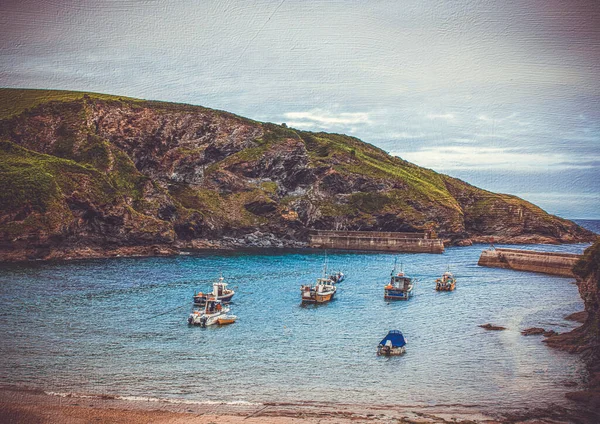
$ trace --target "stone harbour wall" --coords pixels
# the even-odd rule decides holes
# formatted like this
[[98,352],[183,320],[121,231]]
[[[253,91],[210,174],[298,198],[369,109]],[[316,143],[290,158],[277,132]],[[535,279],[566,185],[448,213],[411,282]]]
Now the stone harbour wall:
[[496,267],[524,271],[528,271],[568,277],[574,277],[572,269],[575,264],[581,257],[581,255],[564,253],[546,252],[533,251],[513,249],[497,248],[482,251],[481,255],[478,262],[479,266]]
[[442,240],[429,238],[429,234],[425,233],[405,233],[383,232],[349,231],[315,231],[310,234],[309,239],[310,247],[328,249],[361,250],[425,253],[444,253],[444,246]]

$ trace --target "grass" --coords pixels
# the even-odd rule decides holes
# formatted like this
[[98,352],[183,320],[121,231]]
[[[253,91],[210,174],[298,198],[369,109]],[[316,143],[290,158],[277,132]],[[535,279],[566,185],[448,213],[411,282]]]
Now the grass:
[[146,100],[123,96],[91,92],[60,90],[32,89],[13,88],[0,88],[0,120],[4,120],[41,105],[53,102],[65,103],[79,101],[85,98],[113,102],[125,102],[134,107],[147,107],[159,110],[172,111],[186,111],[191,112],[208,111],[217,116],[225,116],[229,118],[235,119],[243,123],[249,123],[260,124],[259,122],[224,111],[206,108],[202,106],[162,101]]
[[353,137],[337,134],[322,133],[300,132],[301,137],[305,144],[314,166],[329,165],[334,158],[339,164],[335,167],[340,173],[352,175],[357,174],[372,178],[397,180],[404,184],[408,191],[405,195],[439,203],[456,210],[460,210],[460,206],[456,200],[449,192],[441,175],[427,169],[418,167],[403,160],[389,155],[380,149]]
[[86,187],[85,195],[99,203],[111,202],[117,192],[100,172],[90,167],[79,164],[71,160],[58,158],[54,156],[36,153],[6,141],[0,141],[0,208],[4,211],[14,211],[28,207],[42,213],[46,211],[51,203],[58,201],[65,194],[70,194],[82,186]]
[[135,99],[119,96],[86,92],[58,90],[28,89],[0,88],[0,119],[5,119],[19,114],[28,109],[34,108],[42,104],[53,101],[60,102],[69,102],[82,99],[86,95],[91,98],[102,100],[122,100],[135,101]]

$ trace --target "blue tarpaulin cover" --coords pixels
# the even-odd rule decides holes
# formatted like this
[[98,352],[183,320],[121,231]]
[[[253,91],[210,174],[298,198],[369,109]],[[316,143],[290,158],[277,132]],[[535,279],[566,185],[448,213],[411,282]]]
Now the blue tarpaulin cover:
[[402,333],[398,330],[391,330],[387,335],[380,343],[380,345],[385,345],[386,341],[389,340],[391,341],[393,347],[401,347],[405,345],[406,341]]

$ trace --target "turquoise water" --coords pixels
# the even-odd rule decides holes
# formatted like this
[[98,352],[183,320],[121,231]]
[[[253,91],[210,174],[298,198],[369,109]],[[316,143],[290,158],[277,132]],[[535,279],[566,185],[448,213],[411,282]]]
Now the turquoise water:
[[[458,404],[521,407],[544,406],[550,403],[566,404],[564,381],[581,381],[585,370],[578,357],[547,348],[538,336],[524,337],[518,331],[535,325],[566,332],[576,325],[563,319],[564,315],[584,309],[576,287],[570,279],[476,266],[482,246],[447,249],[443,255],[397,254],[407,274],[419,279],[412,300],[390,303],[383,301],[383,286],[387,283],[395,256],[391,254],[328,252],[329,269],[340,269],[348,275],[331,304],[301,307],[299,285],[318,278],[324,259],[324,252],[282,251],[215,253],[164,258],[126,258],[3,265],[0,271],[0,377],[4,384],[21,385],[53,391],[183,399],[193,401],[316,401],[413,405]],[[206,291],[221,272],[237,292],[231,309],[240,319],[227,327],[191,328],[186,323],[195,290]],[[408,340],[406,355],[387,359],[375,355],[377,343],[391,329],[402,329]],[[458,281],[456,292],[435,293],[434,280],[450,265]],[[530,246],[539,249],[581,252],[586,245]],[[477,326],[488,322],[505,326],[507,331],[491,332]]]

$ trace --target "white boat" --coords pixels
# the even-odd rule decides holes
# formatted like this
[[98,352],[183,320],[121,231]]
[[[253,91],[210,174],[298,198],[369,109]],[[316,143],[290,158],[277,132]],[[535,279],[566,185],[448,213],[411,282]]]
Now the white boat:
[[197,310],[191,313],[188,319],[188,324],[193,325],[200,325],[201,327],[205,327],[217,324],[222,325],[234,323],[237,318],[235,315],[229,315],[230,308],[226,306],[219,300],[210,297],[206,302],[204,310]]
[[301,297],[302,303],[325,303],[332,300],[337,290],[334,282],[331,278],[327,277],[327,259],[325,259],[323,270],[322,277],[317,279],[315,286],[307,285],[301,285]]
[[224,303],[230,302],[236,291],[227,288],[228,283],[224,283],[224,279],[221,275],[218,282],[213,283],[213,289],[212,293],[204,293],[200,292],[194,294],[194,304],[199,305],[204,305],[209,298],[213,298],[221,301]]

